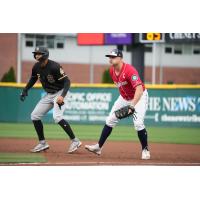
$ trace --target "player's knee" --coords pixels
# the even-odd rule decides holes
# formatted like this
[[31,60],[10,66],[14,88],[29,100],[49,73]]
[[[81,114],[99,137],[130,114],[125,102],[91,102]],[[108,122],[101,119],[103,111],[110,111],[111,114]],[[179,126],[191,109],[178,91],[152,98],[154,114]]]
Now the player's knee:
[[118,120],[110,116],[109,115],[106,119],[106,125],[108,125],[108,126],[113,128],[114,127],[115,127],[118,122]]
[[54,118],[55,123],[59,123],[63,118],[63,116],[57,115],[53,115],[53,120]]
[[144,123],[142,122],[134,122],[134,127],[136,131],[139,131],[144,129],[145,127]]
[[41,120],[41,116],[36,112],[33,111],[31,114],[31,118],[32,122],[34,120]]

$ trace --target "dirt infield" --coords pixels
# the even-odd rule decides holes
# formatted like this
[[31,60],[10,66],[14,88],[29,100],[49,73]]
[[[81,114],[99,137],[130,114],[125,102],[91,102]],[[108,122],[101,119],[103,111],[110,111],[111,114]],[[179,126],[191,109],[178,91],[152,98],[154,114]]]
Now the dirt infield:
[[[105,146],[102,152],[102,156],[98,156],[85,150],[84,147],[85,144],[92,144],[95,142],[87,141],[83,141],[83,145],[78,151],[73,154],[66,153],[69,145],[69,141],[61,140],[49,140],[50,149],[41,153],[46,157],[48,161],[47,163],[13,164],[5,164],[1,163],[0,165],[56,165],[77,166],[100,165],[195,165],[200,166],[200,145],[172,144],[164,144],[152,143],[150,144],[151,156],[151,160],[140,160],[141,154],[140,147],[139,143],[133,142],[116,142],[108,141]],[[29,149],[33,147],[38,141],[31,139],[12,139],[0,138],[0,153],[4,152],[29,153]]]

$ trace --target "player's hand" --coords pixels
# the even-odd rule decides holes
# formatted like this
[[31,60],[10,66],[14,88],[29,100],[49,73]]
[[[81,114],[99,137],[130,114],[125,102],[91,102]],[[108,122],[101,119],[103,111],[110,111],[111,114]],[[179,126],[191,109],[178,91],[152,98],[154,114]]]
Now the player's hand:
[[58,96],[57,98],[57,102],[56,100],[57,104],[61,104],[59,105],[63,104],[64,98],[62,96]]
[[23,101],[25,100],[26,96],[28,96],[28,94],[27,90],[24,89],[21,93],[20,96],[20,100]]
[[57,103],[61,111],[61,106],[64,105],[64,98],[62,96],[58,96],[57,99],[56,103]]
[[129,107],[128,115],[129,114],[133,112],[133,109],[135,113],[135,109],[133,104],[132,103]]

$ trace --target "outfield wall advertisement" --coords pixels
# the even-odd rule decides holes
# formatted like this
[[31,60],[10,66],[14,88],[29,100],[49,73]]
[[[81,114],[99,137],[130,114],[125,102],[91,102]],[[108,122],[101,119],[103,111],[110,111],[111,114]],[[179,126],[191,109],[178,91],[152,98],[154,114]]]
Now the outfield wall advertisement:
[[[168,89],[148,88],[149,98],[148,110],[146,114],[145,123],[152,126],[175,126],[179,127],[183,126],[196,127],[200,127],[200,88],[186,88]],[[67,96],[65,102],[65,107],[64,118],[73,123],[90,124],[90,123],[99,124],[103,124],[119,94],[117,89],[113,87],[76,87],[72,87]],[[9,121],[16,122],[30,122],[30,114],[39,100],[45,93],[41,88],[35,88],[31,90],[25,102],[20,102],[19,97],[22,88],[4,87],[0,87],[0,93],[1,97],[0,102],[1,109],[0,116],[0,121],[9,122]],[[44,117],[44,121],[49,122],[53,122],[52,115],[52,110],[47,113],[48,114]],[[120,124],[132,124],[132,118],[120,120]]]

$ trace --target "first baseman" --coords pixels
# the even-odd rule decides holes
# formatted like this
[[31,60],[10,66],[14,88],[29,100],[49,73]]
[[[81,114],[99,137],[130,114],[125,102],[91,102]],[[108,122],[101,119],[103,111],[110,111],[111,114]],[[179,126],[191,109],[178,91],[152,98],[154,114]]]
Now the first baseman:
[[133,116],[133,121],[134,127],[138,134],[142,149],[142,154],[141,159],[150,159],[150,152],[148,146],[147,136],[147,132],[144,123],[144,119],[148,104],[148,92],[140,78],[136,69],[132,66],[124,62],[123,61],[123,56],[122,51],[118,50],[119,49],[114,49],[105,57],[109,57],[109,61],[112,66],[110,68],[110,75],[112,79],[118,88],[120,95],[114,104],[109,115],[106,120],[106,123],[103,129],[99,140],[97,144],[91,145],[85,145],[85,148],[91,152],[95,153],[99,155],[101,154],[102,147],[116,125],[119,121],[119,120],[128,116]]
[[58,63],[48,59],[49,55],[48,49],[44,47],[36,47],[35,51],[32,52],[37,62],[35,64],[32,69],[32,74],[30,79],[26,86],[23,90],[20,96],[21,101],[24,101],[26,96],[28,96],[28,90],[33,87],[33,86],[39,78],[43,88],[46,92],[45,96],[43,96],[36,106],[31,114],[31,119],[34,125],[36,132],[38,136],[39,142],[31,151],[34,152],[39,152],[49,148],[49,146],[45,139],[44,135],[43,126],[41,119],[49,110],[53,108],[53,115],[54,121],[60,125],[72,141],[70,146],[68,152],[71,153],[77,150],[81,145],[81,143],[78,138],[76,138],[68,122],[63,119],[63,113],[65,109],[64,105],[64,99],[70,87],[70,81],[60,65]]

